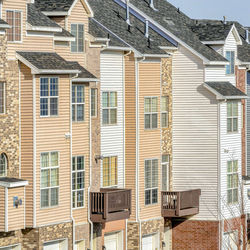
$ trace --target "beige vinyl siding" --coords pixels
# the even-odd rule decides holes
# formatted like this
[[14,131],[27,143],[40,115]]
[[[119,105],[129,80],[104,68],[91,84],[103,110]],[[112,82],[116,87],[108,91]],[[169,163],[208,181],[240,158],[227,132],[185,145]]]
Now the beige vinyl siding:
[[26,66],[20,62],[20,68],[21,88],[20,92],[21,98],[20,102],[21,104],[21,161],[22,166],[21,177],[29,182],[29,184],[26,188],[26,225],[32,228],[33,224],[33,99],[32,95],[33,91],[31,70]]
[[27,36],[26,33],[26,24],[27,16],[26,7],[27,1],[25,0],[14,1],[12,0],[4,0],[2,4],[2,19],[6,21],[6,10],[18,10],[22,12],[22,41],[20,42],[9,42],[7,43],[8,47],[7,52],[8,59],[14,59],[16,56],[16,51],[26,50],[30,50],[35,51],[53,51],[53,37],[43,37],[42,35],[38,37],[32,36]]
[[[65,134],[70,132],[70,80],[68,75],[60,75],[58,78],[59,94],[58,117],[40,117],[40,76],[36,76],[36,151],[36,169],[37,173],[36,186],[36,198],[37,220],[37,225],[42,225],[47,224],[67,221],[71,220],[70,214],[71,202],[71,167],[70,144],[70,139],[65,139]],[[43,152],[50,152],[53,151],[59,151],[59,206],[52,208],[40,208],[40,154]]]
[[5,230],[5,189],[4,187],[0,187],[0,215],[1,213],[0,220],[0,232],[4,232]]
[[[160,108],[161,86],[161,62],[153,62],[151,63],[147,62],[145,63],[139,63],[139,116],[140,129],[139,134],[140,137],[139,142],[139,190],[140,214],[140,219],[146,219],[153,218],[161,216],[161,197],[160,193],[161,189],[161,185],[160,179],[161,173],[160,169],[161,155],[161,139],[160,116]],[[149,205],[145,206],[145,196],[144,192],[145,188],[144,175],[144,161],[147,159],[158,159],[158,203],[153,205]],[[154,96],[158,98],[158,128],[151,130],[144,130],[144,97],[148,96]]]
[[214,220],[218,219],[217,207],[218,179],[217,172],[218,174],[218,145],[217,136],[218,131],[217,110],[217,102],[213,94],[207,91],[202,85],[204,82],[204,69],[203,62],[185,48],[181,46],[179,50],[173,55],[173,190],[176,191],[195,189],[201,189],[200,208],[199,214],[191,218],[193,219]]
[[[16,188],[9,188],[8,191],[8,230],[11,231],[17,230],[19,229],[23,229],[25,225],[24,221],[25,217],[24,213],[25,211],[25,204],[24,191],[24,187],[20,187]],[[13,206],[13,197],[18,197],[18,199],[22,199],[22,205],[17,208]]]
[[88,85],[85,84],[84,90],[85,90],[84,120],[83,122],[73,122],[72,125],[73,129],[72,134],[72,155],[75,156],[84,156],[85,181],[84,200],[84,208],[80,208],[76,209],[73,210],[73,216],[75,220],[76,223],[80,223],[87,222],[88,202],[88,194],[87,190],[89,185],[89,130],[89,89]]
[[62,27],[65,28],[65,23],[66,25],[65,20],[65,16],[59,16],[57,17],[51,17],[52,20]]
[[132,190],[132,209],[130,219],[135,221],[136,211],[136,96],[135,73],[135,64],[134,55],[129,56],[125,57],[125,157],[126,161],[125,162],[126,166],[125,167],[126,171],[125,172],[126,176],[125,177],[126,181],[125,183],[125,187]]

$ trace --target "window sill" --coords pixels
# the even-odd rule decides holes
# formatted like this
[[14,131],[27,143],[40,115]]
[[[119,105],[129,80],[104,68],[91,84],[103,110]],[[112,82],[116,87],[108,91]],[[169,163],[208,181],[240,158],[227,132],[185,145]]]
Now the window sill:
[[58,115],[54,115],[56,116],[41,116],[39,117],[43,119],[46,118],[59,118],[61,116]]
[[78,210],[85,209],[85,206],[82,207],[72,208],[73,211]]
[[145,208],[152,207],[159,205],[158,201],[157,203],[151,204],[147,204],[149,205],[144,204],[144,206]]
[[229,135],[239,134],[239,131],[234,131],[236,132],[227,132],[228,136]]
[[46,210],[59,208],[59,205],[56,205],[56,206],[42,207],[40,207],[40,210]]
[[82,124],[86,123],[86,120],[82,121],[72,121],[72,124]]
[[14,44],[22,44],[24,42],[22,41],[7,41],[7,43]]

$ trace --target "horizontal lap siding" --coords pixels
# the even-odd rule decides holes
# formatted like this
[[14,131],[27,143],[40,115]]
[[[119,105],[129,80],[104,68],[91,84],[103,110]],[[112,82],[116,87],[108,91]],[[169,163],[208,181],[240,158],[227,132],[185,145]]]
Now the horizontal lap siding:
[[65,28],[65,16],[61,16],[63,17],[52,17],[50,18],[62,27]]
[[[101,126],[101,153],[104,157],[107,156],[118,156],[118,187],[123,188],[124,186],[124,151],[124,126],[123,87],[123,54],[119,52],[101,52],[101,91],[100,95],[101,105],[101,111],[100,115],[102,116],[102,92],[107,91],[112,91],[117,92],[117,125]],[[101,181],[102,179],[102,169],[101,171]],[[102,117],[100,122],[102,123]]]
[[1,213],[0,220],[0,232],[6,231],[5,230],[5,189],[4,187],[0,187],[0,215]]
[[[161,140],[160,117],[160,109],[161,87],[161,63],[159,62],[152,63],[146,62],[148,63],[139,63],[139,124],[140,122],[139,129],[139,190],[140,215],[140,219],[146,219],[153,218],[161,216],[161,178]],[[145,188],[144,161],[147,159],[158,159],[158,203],[154,205],[145,206]],[[154,96],[158,97],[158,129],[154,130],[144,130],[144,96]]]
[[204,82],[204,70],[202,61],[181,46],[180,50],[174,54],[173,59],[173,190],[177,191],[201,188],[202,192],[200,206],[200,214],[191,218],[213,220],[217,220],[217,172],[218,158],[217,151],[217,103],[213,95],[208,92],[202,85]]
[[126,171],[126,188],[132,189],[132,209],[130,219],[135,221],[136,205],[136,96],[135,73],[135,61],[133,55],[125,57],[125,136],[125,155],[126,163],[125,161],[126,167],[125,165]]
[[76,223],[80,223],[85,222],[87,221],[88,195],[87,189],[89,185],[89,131],[89,89],[88,85],[85,84],[85,107],[84,105],[85,110],[84,114],[85,118],[84,122],[74,123],[73,121],[72,126],[72,156],[84,156],[85,162],[85,185],[84,200],[85,208],[74,210],[73,211],[73,216],[75,220]]
[[21,91],[21,165],[22,169],[21,173],[21,177],[29,182],[29,184],[26,188],[26,226],[33,226],[33,95],[32,78],[31,71],[28,67],[21,63],[20,65]]
[[225,72],[225,66],[206,66],[205,71],[205,80],[206,82],[213,81],[217,82],[220,81],[224,82],[225,80],[226,75]]
[[[36,197],[37,221],[37,225],[61,222],[70,220],[71,196],[70,192],[71,188],[71,172],[70,139],[65,139],[65,134],[70,132],[70,80],[68,75],[60,75],[58,80],[59,86],[59,113],[58,117],[50,117],[46,118],[40,117],[40,79],[38,75],[36,78],[36,120],[37,118],[36,125],[36,150],[37,148],[36,157],[36,178]],[[42,209],[40,207],[40,175],[41,171],[40,164],[40,154],[43,152],[49,152],[52,151],[59,151],[59,206],[54,208]]]
[[[18,188],[12,188],[8,189],[8,230],[11,231],[17,230],[19,229],[23,229],[25,224],[24,223],[25,215],[24,217],[25,207],[24,188],[25,187],[20,187]],[[19,205],[18,208],[14,207],[13,204],[13,197],[18,197],[18,199],[22,199],[22,205]]]

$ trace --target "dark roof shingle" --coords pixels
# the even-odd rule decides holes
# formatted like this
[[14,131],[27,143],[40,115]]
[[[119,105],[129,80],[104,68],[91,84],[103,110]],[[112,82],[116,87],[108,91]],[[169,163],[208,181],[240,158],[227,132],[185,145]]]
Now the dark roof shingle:
[[41,11],[49,11],[47,12],[54,11],[60,11],[64,12],[69,10],[72,5],[74,1],[74,0],[40,0],[35,0],[35,4],[36,8],[40,10]]
[[80,73],[79,73],[77,78],[75,79],[79,78],[92,79],[97,79],[97,77],[96,77],[91,73],[83,67],[77,62],[76,61],[72,61],[70,62],[69,62],[72,66],[74,69],[78,69],[82,72]]

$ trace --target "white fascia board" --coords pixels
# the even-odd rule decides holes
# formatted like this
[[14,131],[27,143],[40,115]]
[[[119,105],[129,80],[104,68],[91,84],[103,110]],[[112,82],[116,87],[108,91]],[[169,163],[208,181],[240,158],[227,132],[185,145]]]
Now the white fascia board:
[[3,29],[8,29],[12,27],[8,24],[0,24],[0,28]]
[[[89,4],[88,5],[88,1],[84,0],[80,0],[82,3],[83,1],[86,6],[90,14],[90,17],[94,17],[94,14]],[[78,1],[79,0],[75,0],[72,4],[68,12],[68,15],[70,15],[73,9]]]
[[0,181],[0,186],[8,188],[10,188],[23,187],[28,185],[28,181],[12,182],[6,182]]
[[69,41],[67,42],[75,41],[75,37],[68,37],[58,36],[54,36],[54,39],[52,40],[57,41]]
[[224,45],[225,44],[225,40],[220,40],[222,41],[201,41],[203,44],[208,45]]
[[[236,35],[236,39],[237,45],[242,45],[242,41],[240,36],[234,24],[233,24],[229,33],[228,34],[227,38],[225,39],[227,40],[231,32],[232,32],[235,37]],[[237,40],[238,38],[238,42]]]
[[176,51],[179,49],[177,47],[163,46],[159,46],[160,49],[165,50],[171,50]]
[[228,65],[231,64],[227,61],[223,62],[219,61],[210,61],[206,63],[203,64],[206,65]]
[[66,11],[42,11],[43,14],[47,16],[67,16],[68,14],[68,12]]
[[27,30],[36,31],[40,31],[55,32],[62,32],[62,28],[60,27],[56,27],[40,26],[32,26],[31,24],[27,23],[26,28]]
[[232,100],[237,99],[249,99],[249,97],[247,96],[224,96],[224,99]]
[[99,82],[100,80],[96,78],[76,78],[72,79],[72,82]]
[[112,46],[107,46],[109,47],[105,48],[105,50],[120,51],[133,51],[130,47],[126,47]]
[[82,72],[79,70],[66,70],[68,69],[62,70],[55,70],[45,69],[41,69],[43,70],[38,70],[38,72],[34,72],[34,74],[78,74]]
[[99,37],[93,39],[95,40],[93,41],[98,42],[108,42],[111,40],[107,38],[97,38]]
[[166,54],[143,54],[143,57],[148,58],[168,58],[172,55]]

